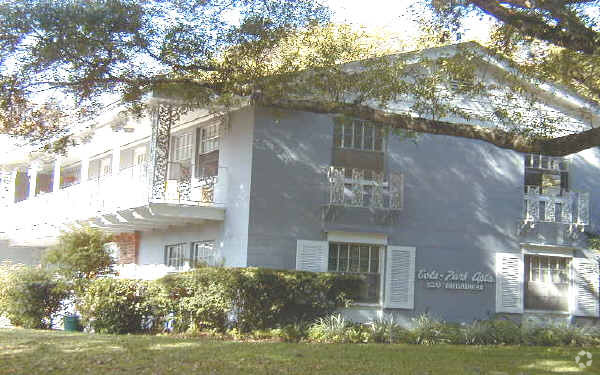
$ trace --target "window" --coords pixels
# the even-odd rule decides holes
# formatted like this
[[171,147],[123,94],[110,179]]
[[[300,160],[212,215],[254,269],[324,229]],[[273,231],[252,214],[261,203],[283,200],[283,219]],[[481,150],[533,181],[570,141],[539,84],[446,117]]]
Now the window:
[[381,126],[366,122],[357,120],[347,123],[340,122],[335,125],[334,132],[334,144],[336,148],[361,150],[368,151],[383,151],[385,138],[385,129]]
[[169,179],[176,180],[190,176],[190,171],[192,159],[193,145],[192,132],[188,132],[180,134],[174,135],[173,134],[172,139],[171,162],[169,166]]
[[200,128],[200,148],[199,153],[204,154],[209,153],[218,149],[219,147],[219,129],[218,124],[211,125]]
[[352,169],[359,169],[364,171],[365,175],[365,179],[370,180],[372,173],[384,173],[384,167],[385,129],[380,126],[361,121],[354,121],[350,123],[336,123],[334,130],[334,143],[332,161],[332,166],[345,168],[347,178],[352,178]]
[[206,126],[198,129],[198,137],[199,141],[196,168],[196,176],[201,178],[204,177],[209,177],[218,175],[219,149],[219,125],[217,124]]
[[525,156],[525,193],[529,187],[537,187],[540,194],[550,196],[562,196],[565,192],[569,190],[568,181],[567,161],[563,158],[529,154]]
[[381,276],[380,273],[380,252],[381,246],[377,245],[360,244],[338,243],[333,242],[329,244],[328,271],[333,272],[352,273],[361,275],[363,282],[358,302],[364,302],[375,303],[379,302]]
[[214,239],[209,241],[202,241],[193,243],[192,248],[192,259],[196,265],[203,265],[214,266],[216,263],[216,249]]
[[533,255],[525,255],[525,308],[536,310],[565,311],[569,310],[568,300],[570,277],[570,258],[564,257]]
[[168,267],[172,267],[179,270],[183,268],[185,263],[185,244],[181,244],[169,245],[165,247],[165,263]]

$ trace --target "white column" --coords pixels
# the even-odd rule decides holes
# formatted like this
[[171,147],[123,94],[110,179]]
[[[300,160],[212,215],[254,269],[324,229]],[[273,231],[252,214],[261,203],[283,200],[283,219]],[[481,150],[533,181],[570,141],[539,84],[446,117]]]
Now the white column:
[[53,180],[53,186],[52,190],[53,192],[57,192],[60,188],[61,167],[62,158],[61,156],[57,156],[54,163]]
[[11,184],[9,185],[8,196],[9,198],[8,203],[11,204],[15,203],[16,197],[16,181],[17,177],[18,169],[14,169],[11,173]]
[[84,155],[81,160],[80,177],[80,184],[84,184],[88,182],[89,176],[89,157],[88,155]]
[[115,176],[119,174],[120,170],[120,154],[121,154],[119,145],[117,145],[113,148],[112,153],[112,176]]
[[29,177],[29,190],[27,199],[31,199],[31,198],[35,197],[35,192],[37,185],[37,176],[39,169],[39,165],[37,162],[33,162],[30,166],[27,172]]

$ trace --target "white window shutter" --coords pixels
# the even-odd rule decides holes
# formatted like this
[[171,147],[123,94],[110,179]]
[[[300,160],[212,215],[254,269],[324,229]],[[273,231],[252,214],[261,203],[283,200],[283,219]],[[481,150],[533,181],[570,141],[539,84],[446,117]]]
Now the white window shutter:
[[297,270],[316,272],[326,272],[328,267],[328,255],[329,247],[327,241],[319,241],[297,240],[296,267]]
[[600,276],[597,262],[593,260],[585,258],[573,258],[574,286],[574,300],[575,306],[574,313],[578,316],[599,317],[599,280]]
[[496,312],[515,313],[523,313],[523,291],[524,269],[524,258],[522,254],[510,253],[496,253]]
[[387,246],[386,268],[385,299],[384,308],[390,308],[414,309],[414,303],[415,266],[416,248],[411,247]]

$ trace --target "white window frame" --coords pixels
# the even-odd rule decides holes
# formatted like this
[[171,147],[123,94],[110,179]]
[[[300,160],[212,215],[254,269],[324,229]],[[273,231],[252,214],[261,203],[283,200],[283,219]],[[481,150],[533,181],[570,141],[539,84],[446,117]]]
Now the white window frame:
[[[383,300],[385,281],[384,267],[386,259],[386,246],[379,243],[351,242],[338,241],[328,241],[327,261],[327,272],[332,272],[348,274],[370,274],[375,273],[379,275],[379,290],[376,302],[355,302],[354,305],[359,306],[381,306]],[[369,259],[369,273],[360,272],[360,263],[358,264],[359,271],[355,272],[349,271],[350,257],[350,250],[348,247],[348,259],[345,272],[344,270],[339,270],[339,262],[340,250],[338,247],[337,260],[337,270],[329,270],[329,251],[331,244],[345,245],[349,247],[353,245],[358,246],[369,246],[370,250]],[[373,249],[377,249],[378,253],[378,268],[376,272],[371,271],[371,256]],[[359,253],[359,262],[360,260],[360,251]]]
[[[334,124],[335,128],[339,126],[341,130],[339,142],[335,137],[336,132],[334,128],[334,147],[340,149],[349,149],[365,151],[380,152],[384,152],[386,145],[386,133],[381,134],[381,149],[376,148],[376,142],[378,131],[381,130],[380,126],[366,121],[358,120],[354,120],[350,123],[344,123]],[[356,124],[363,124],[360,134],[360,146],[355,148],[356,135],[355,128]],[[365,130],[369,127],[371,131],[372,147],[369,148],[365,147],[365,141],[368,131]],[[346,133],[351,133],[350,144],[346,144],[345,139]]]
[[212,124],[200,127],[199,134],[199,147],[198,154],[201,155],[209,153],[219,149],[220,145],[219,123]]
[[[574,282],[574,251],[569,248],[540,246],[532,245],[527,245],[523,244],[522,252],[523,258],[523,283],[522,287],[523,309],[524,312],[531,312],[550,313],[559,315],[572,313],[575,307]],[[528,275],[525,274],[526,270],[526,256],[528,255],[552,257],[568,258],[569,266],[568,265],[569,279],[568,302],[568,311],[550,310],[545,310],[529,309],[525,307],[526,303],[526,287]]]
[[172,135],[171,145],[172,149],[171,154],[171,162],[178,163],[178,162],[191,161],[193,156],[194,143],[193,140],[193,132],[191,131],[184,132]]
[[[165,245],[165,266],[173,268],[176,270],[183,270],[186,265],[186,243],[179,243],[177,244]],[[179,254],[173,255],[172,251],[178,251]],[[175,262],[171,262],[171,260],[175,260]]]
[[[197,241],[192,243],[191,252],[191,257],[194,262],[200,261],[204,262],[207,266],[216,266],[217,256],[216,240],[203,240],[201,241]],[[201,249],[206,249],[210,243],[212,250],[212,254],[206,256],[206,253],[202,256],[199,255]]]

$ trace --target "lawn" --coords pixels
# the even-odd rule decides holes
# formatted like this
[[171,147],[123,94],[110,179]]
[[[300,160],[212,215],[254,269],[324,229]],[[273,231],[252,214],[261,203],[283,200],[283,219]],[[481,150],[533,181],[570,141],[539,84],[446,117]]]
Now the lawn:
[[264,342],[237,342],[213,340],[202,338],[183,338],[168,336],[122,335],[100,335],[54,331],[39,331],[19,329],[0,329],[0,374],[244,374],[413,374],[417,375],[450,374],[591,374],[600,373],[600,348],[587,348],[593,354],[594,364],[584,371],[576,366],[574,358],[581,349],[572,347],[551,348],[535,347],[484,347],[443,345],[433,346],[366,344],[295,344]]

